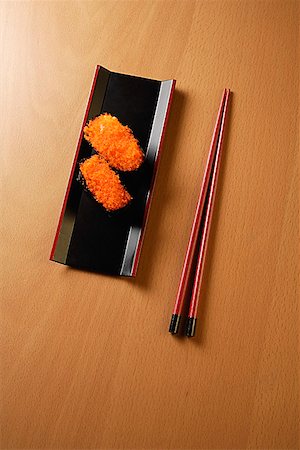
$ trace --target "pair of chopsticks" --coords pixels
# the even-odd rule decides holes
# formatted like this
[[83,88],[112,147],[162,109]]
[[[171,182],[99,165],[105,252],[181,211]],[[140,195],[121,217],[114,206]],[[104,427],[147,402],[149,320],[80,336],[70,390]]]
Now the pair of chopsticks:
[[196,267],[191,296],[185,334],[189,337],[193,337],[195,333],[198,307],[204,268],[204,265],[208,241],[219,172],[225,124],[228,108],[228,104],[230,93],[230,89],[225,89],[222,98],[218,113],[211,143],[203,180],[190,236],[180,281],[169,329],[169,333],[177,334],[181,317],[184,301],[187,295],[187,289],[191,275],[194,259],[196,256],[196,247],[198,253]]

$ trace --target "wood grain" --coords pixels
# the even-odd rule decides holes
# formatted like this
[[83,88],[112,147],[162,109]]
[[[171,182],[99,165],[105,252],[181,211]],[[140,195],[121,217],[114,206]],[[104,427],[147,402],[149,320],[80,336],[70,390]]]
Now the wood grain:
[[[298,139],[299,1],[146,1],[26,2],[1,2],[1,154],[1,423],[1,448],[6,449],[298,449],[298,438],[297,249],[298,184],[297,159]],[[177,78],[177,85],[137,278],[133,281],[73,270],[48,260],[93,74],[96,63],[120,72],[161,79]],[[231,87],[233,96],[205,274],[197,338],[190,340],[170,336],[167,331],[222,88]]]

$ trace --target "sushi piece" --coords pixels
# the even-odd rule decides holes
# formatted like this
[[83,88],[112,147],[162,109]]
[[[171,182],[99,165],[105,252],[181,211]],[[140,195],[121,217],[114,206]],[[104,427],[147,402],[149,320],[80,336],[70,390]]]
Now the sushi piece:
[[80,170],[85,182],[86,186],[97,202],[101,204],[107,211],[115,211],[126,206],[130,202],[132,198],[122,184],[118,175],[112,170],[107,162],[101,157],[97,155],[93,155],[93,156],[81,163],[80,164]]
[[133,171],[139,168],[144,159],[144,155],[138,143],[131,130],[128,126],[122,125],[116,117],[109,114],[105,113],[89,121],[88,123],[84,128],[84,137],[100,155],[104,157],[110,165],[112,167],[118,170],[125,171]]

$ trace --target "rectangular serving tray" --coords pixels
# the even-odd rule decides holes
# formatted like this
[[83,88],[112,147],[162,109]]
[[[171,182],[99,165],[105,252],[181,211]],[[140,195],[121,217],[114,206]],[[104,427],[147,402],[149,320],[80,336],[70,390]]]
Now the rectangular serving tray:
[[[142,243],[154,185],[163,138],[175,84],[175,80],[160,81],[112,72],[100,66],[97,66],[82,127],[52,249],[50,260],[77,268],[115,275],[132,276],[136,275]],[[115,212],[107,212],[83,188],[78,179],[80,161],[92,155],[94,151],[83,136],[83,129],[87,121],[103,113],[109,113],[117,117],[122,124],[130,127],[145,155],[145,159],[141,167],[135,172],[118,172],[122,182],[133,198],[130,206]]]

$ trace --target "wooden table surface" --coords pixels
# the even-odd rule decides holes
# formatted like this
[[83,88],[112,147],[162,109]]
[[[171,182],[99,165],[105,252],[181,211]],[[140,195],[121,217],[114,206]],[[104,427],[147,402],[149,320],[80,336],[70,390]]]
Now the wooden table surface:
[[[1,179],[1,323],[1,395],[2,449],[298,449],[297,274],[297,123],[299,51],[298,45],[299,3],[291,1],[147,1],[1,2]],[[120,72],[159,79],[178,79],[137,277],[134,281],[74,270],[48,260],[96,63]],[[169,336],[168,327],[222,88],[231,87],[233,95],[203,287],[197,337],[191,340]]]

